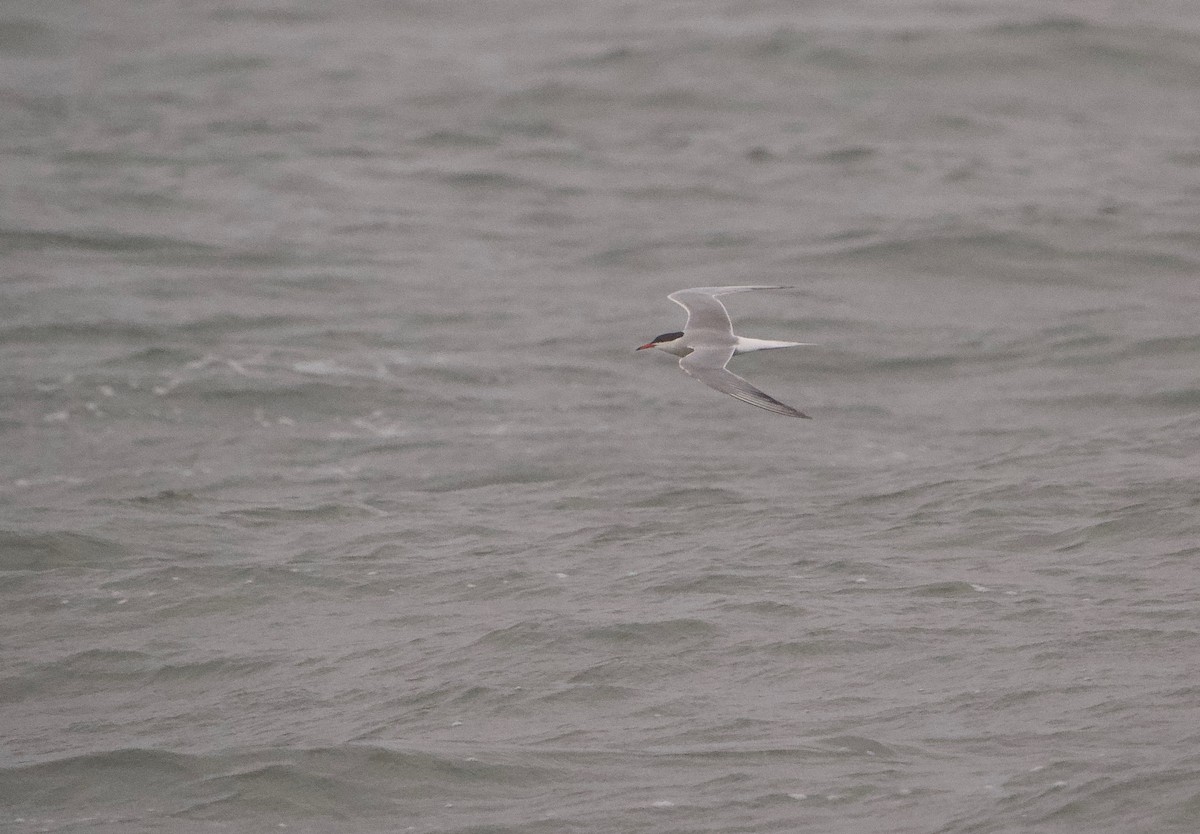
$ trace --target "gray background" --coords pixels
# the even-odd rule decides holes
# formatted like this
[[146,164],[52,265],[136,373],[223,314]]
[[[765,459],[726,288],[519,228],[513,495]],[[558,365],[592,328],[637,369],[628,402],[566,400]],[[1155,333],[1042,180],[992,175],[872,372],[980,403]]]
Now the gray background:
[[[702,832],[1194,832],[1200,813],[1200,658],[1197,632],[1200,469],[1200,5],[1190,2],[580,2],[43,2],[0,5],[0,827],[7,831]],[[681,287],[741,283],[794,284],[797,290],[728,299],[741,333],[819,345],[735,359],[734,370],[815,419],[790,420],[740,404],[687,379],[667,356],[632,349],[683,320],[665,294]]]

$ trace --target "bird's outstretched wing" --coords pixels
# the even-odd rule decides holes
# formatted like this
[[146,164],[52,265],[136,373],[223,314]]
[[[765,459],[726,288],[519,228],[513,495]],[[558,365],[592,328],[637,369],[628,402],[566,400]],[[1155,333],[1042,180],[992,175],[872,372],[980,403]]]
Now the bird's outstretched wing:
[[679,365],[684,372],[710,387],[751,405],[782,415],[810,419],[806,414],[775,399],[725,368],[733,353],[733,346],[716,348],[704,348],[694,351],[680,360]]
[[730,286],[726,287],[706,287],[686,289],[671,293],[667,297],[684,308],[689,315],[684,330],[713,330],[732,336],[732,325],[728,312],[717,296],[752,290],[779,289],[786,289],[790,287],[774,286]]

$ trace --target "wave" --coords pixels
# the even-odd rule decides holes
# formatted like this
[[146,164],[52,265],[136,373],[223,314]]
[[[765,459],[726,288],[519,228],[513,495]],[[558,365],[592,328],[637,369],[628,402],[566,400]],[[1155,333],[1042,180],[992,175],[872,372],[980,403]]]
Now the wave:
[[57,531],[34,533],[0,530],[0,571],[48,571],[68,567],[87,567],[106,568],[127,552],[125,547],[113,540],[74,531]]

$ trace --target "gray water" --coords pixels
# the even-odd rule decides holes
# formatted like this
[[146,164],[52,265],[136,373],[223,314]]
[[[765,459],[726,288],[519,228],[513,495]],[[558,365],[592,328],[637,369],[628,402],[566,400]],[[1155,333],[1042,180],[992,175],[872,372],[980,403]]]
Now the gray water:
[[[0,830],[18,832],[804,832],[808,833],[1196,832],[1200,815],[1200,7],[1193,2],[579,2],[42,2],[6,2],[0,15],[0,445]],[[740,333],[818,344],[735,359],[733,369],[814,420],[787,419],[739,403],[689,380],[665,354],[633,348],[683,322],[666,293],[683,287],[743,283],[796,286],[728,299]]]

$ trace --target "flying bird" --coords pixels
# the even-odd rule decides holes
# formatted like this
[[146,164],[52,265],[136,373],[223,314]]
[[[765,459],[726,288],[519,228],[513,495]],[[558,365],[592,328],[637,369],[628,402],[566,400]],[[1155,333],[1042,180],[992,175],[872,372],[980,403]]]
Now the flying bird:
[[656,348],[680,357],[679,366],[687,374],[708,386],[749,404],[781,415],[809,419],[808,415],[775,399],[726,369],[726,365],[734,355],[755,351],[806,345],[810,343],[753,339],[737,336],[733,332],[730,316],[718,296],[752,290],[791,289],[778,286],[729,286],[685,289],[669,294],[668,298],[686,309],[688,317],[683,330],[661,334],[636,350]]

